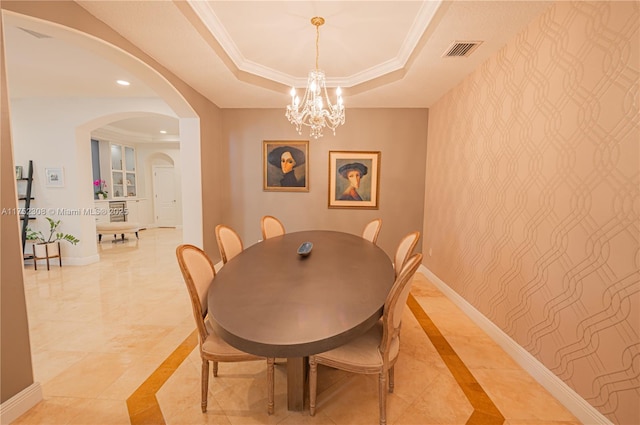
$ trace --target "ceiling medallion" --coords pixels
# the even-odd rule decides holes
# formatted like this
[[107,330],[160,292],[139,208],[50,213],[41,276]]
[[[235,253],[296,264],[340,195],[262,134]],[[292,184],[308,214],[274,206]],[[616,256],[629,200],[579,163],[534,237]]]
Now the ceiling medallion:
[[327,127],[332,130],[334,135],[336,127],[345,122],[345,110],[343,104],[340,86],[336,90],[337,99],[335,104],[331,103],[327,91],[324,71],[318,69],[319,47],[319,27],[325,23],[324,17],[312,17],[311,22],[316,28],[316,56],[315,69],[309,72],[306,90],[302,102],[296,93],[295,87],[292,87],[291,92],[292,99],[291,104],[287,106],[286,115],[290,122],[296,125],[297,132],[302,135],[302,126],[307,126],[311,127],[310,136],[316,139],[322,136],[323,127]]

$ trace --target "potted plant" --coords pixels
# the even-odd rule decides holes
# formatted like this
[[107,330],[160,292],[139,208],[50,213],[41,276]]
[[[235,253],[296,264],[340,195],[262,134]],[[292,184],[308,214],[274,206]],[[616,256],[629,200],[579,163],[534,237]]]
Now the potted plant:
[[107,186],[105,180],[98,179],[93,182],[93,184],[96,188],[97,189],[95,193],[96,194],[98,199],[107,199],[108,195],[108,191],[105,190]]
[[34,242],[34,255],[39,258],[55,257],[59,255],[59,241],[64,240],[74,245],[81,241],[75,237],[75,236],[61,232],[57,232],[61,220],[54,220],[49,217],[45,217],[49,224],[49,234],[46,238],[42,232],[27,228],[26,239]]

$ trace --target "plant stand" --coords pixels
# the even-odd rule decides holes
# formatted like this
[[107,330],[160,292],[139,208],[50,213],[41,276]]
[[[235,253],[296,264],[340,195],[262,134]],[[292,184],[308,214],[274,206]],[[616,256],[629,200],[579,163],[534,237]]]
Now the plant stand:
[[50,264],[49,259],[54,258],[59,258],[59,265],[62,266],[60,250],[60,245],[59,240],[55,242],[38,244],[33,244],[33,251],[34,269],[37,270],[37,261],[41,259],[45,259],[47,266],[47,270],[50,270]]

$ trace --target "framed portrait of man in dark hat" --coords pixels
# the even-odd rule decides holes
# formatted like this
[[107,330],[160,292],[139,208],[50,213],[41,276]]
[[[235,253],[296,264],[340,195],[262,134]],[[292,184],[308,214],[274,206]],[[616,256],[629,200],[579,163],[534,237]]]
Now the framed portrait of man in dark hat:
[[329,208],[357,208],[374,209],[378,208],[380,158],[380,152],[338,151],[329,151]]
[[308,151],[309,141],[270,141],[264,140],[263,145],[263,190],[268,191],[309,191],[308,169],[309,165]]

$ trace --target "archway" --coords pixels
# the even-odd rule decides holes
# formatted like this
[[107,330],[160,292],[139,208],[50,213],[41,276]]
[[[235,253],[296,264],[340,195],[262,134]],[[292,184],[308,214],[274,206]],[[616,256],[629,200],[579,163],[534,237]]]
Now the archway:
[[[200,119],[194,110],[175,87],[163,76],[141,60],[104,41],[81,32],[53,23],[9,12],[3,11],[11,20],[18,21],[20,26],[37,31],[46,32],[75,45],[88,49],[121,66],[148,84],[165,104],[164,108],[153,105],[145,110],[143,102],[139,104],[137,109],[122,110],[117,107],[103,115],[81,118],[75,129],[75,151],[72,156],[76,158],[89,158],[89,143],[91,131],[110,122],[142,114],[161,113],[173,115],[180,120],[180,141],[181,145],[180,164],[190,164],[181,168],[184,170],[181,181],[181,188],[185,198],[190,200],[189,208],[183,209],[182,214],[184,221],[183,240],[199,246],[203,246],[203,230],[200,155]],[[71,202],[67,202],[70,207],[80,209],[92,207],[92,193],[82,189],[84,182],[91,181],[91,168],[79,161],[75,179],[75,189],[77,194]],[[86,247],[74,251],[77,265],[96,261],[96,250]],[[95,223],[88,217],[83,219],[76,232],[87,237],[95,233]]]

